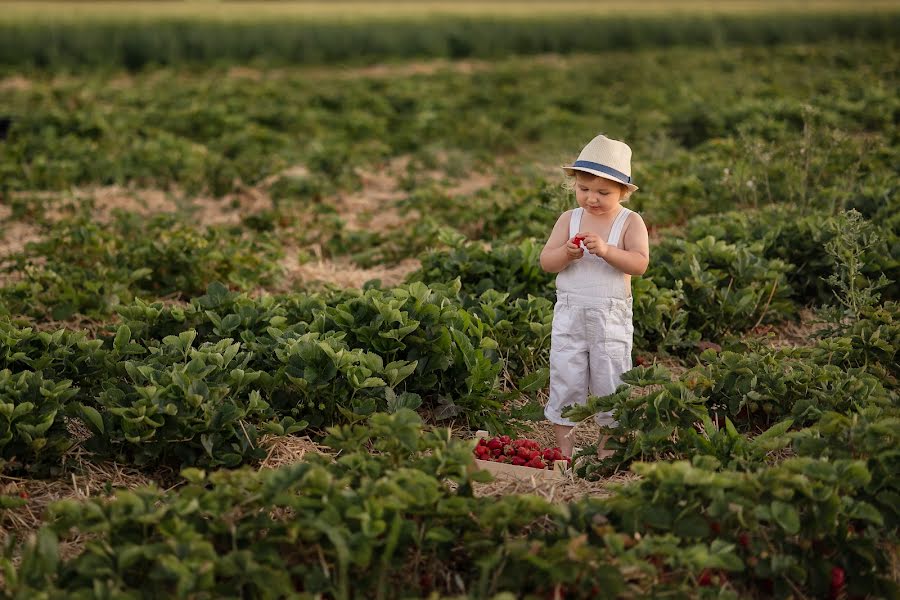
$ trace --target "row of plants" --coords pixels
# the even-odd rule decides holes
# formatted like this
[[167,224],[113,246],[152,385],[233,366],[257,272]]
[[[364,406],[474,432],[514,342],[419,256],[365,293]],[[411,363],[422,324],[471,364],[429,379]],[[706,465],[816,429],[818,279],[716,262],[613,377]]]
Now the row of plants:
[[176,18],[162,12],[130,16],[125,12],[111,20],[108,16],[61,21],[58,14],[35,15],[30,19],[6,18],[0,25],[0,66],[51,70],[116,69],[138,70],[159,65],[204,65],[244,63],[249,61],[278,66],[306,63],[362,62],[429,57],[456,59],[472,57],[495,58],[518,54],[591,52],[656,47],[795,43],[855,39],[890,39],[898,19],[896,11],[870,10],[865,6],[853,11],[771,12],[748,14],[727,10],[706,16],[653,14],[612,18],[590,9],[579,17],[583,27],[608,31],[604,36],[571,36],[571,22],[560,11],[535,17],[520,8],[499,7],[494,15],[437,14],[423,18],[421,14],[407,15],[405,8],[395,5],[393,18],[362,19],[344,15],[317,19],[315,9],[306,17],[288,11],[281,18],[250,13],[220,19],[215,15]]
[[[122,322],[93,340],[83,332],[62,329],[50,334],[2,322],[0,373],[7,394],[0,405],[0,456],[10,471],[51,469],[71,443],[66,430],[66,417],[82,419],[94,435],[83,445],[99,454],[138,466],[171,465],[231,466],[261,458],[259,432],[290,434],[311,425],[318,429],[335,423],[353,422],[377,411],[423,408],[436,420],[455,419],[474,425],[501,427],[499,374],[504,365],[491,326],[461,308],[454,287],[414,284],[388,291],[374,289],[323,296],[292,296],[281,302],[269,297],[254,299],[214,283],[206,295],[181,308],[140,302],[120,308]],[[499,318],[494,323],[502,341],[512,323]],[[517,348],[520,356],[540,356],[541,348]]]
[[[308,454],[305,461],[273,470],[182,470],[186,484],[172,491],[151,487],[116,491],[112,497],[59,501],[49,507],[46,523],[24,547],[20,562],[14,564],[9,547],[0,559],[6,583],[5,597],[85,598],[100,595],[128,598],[213,596],[227,598],[323,597],[346,598],[433,597],[449,593],[484,599],[504,591],[519,597],[675,596],[708,598],[779,597],[794,594],[819,597],[890,597],[899,591],[889,575],[890,540],[896,539],[896,522],[886,521],[868,500],[867,490],[878,483],[865,458],[796,456],[775,464],[732,471],[705,455],[693,460],[634,464],[639,480],[611,487],[611,494],[558,505],[530,494],[478,498],[472,491],[487,475],[473,469],[472,442],[453,438],[448,430],[426,427],[414,412],[403,409],[391,415],[375,414],[365,423],[331,428],[325,441],[338,456]],[[85,541],[79,552],[62,554],[61,547],[78,536]],[[829,439],[829,451],[839,451],[840,439]],[[6,506],[28,501],[8,497]]]
[[[358,169],[378,169],[397,156],[411,156],[413,165],[425,169],[448,152],[461,151],[482,167],[496,165],[496,156],[538,147],[542,162],[568,161],[585,140],[572,139],[572,131],[594,131],[601,123],[608,135],[628,141],[635,153],[635,171],[643,190],[633,200],[652,223],[670,223],[694,214],[776,202],[844,207],[848,194],[879,198],[892,187],[886,175],[896,161],[896,147],[888,134],[898,102],[890,90],[896,51],[890,43],[871,40],[770,48],[733,48],[714,53],[684,48],[572,57],[550,62],[521,59],[499,61],[460,71],[450,67],[395,77],[311,73],[302,69],[262,70],[245,78],[219,67],[187,75],[176,69],[159,69],[131,76],[99,71],[70,78],[36,78],[27,85],[0,87],[0,102],[11,121],[0,149],[0,185],[4,191],[65,190],[77,185],[137,185],[222,195],[246,185],[259,185],[300,164],[309,171],[288,187],[302,205],[324,190],[354,190],[359,184]],[[506,226],[500,214],[434,206],[441,196],[416,190],[403,206],[421,206],[464,224],[483,224],[486,233]],[[539,175],[522,170],[527,182],[504,182],[495,203],[509,208],[514,198],[530,203],[541,186]],[[607,90],[604,95],[572,94],[571,82],[577,79],[583,86]]]
[[240,236],[227,226],[194,227],[176,213],[160,213],[148,217],[118,211],[109,224],[98,223],[83,215],[45,226],[41,239],[31,242],[19,253],[4,258],[0,268],[7,276],[7,283],[0,290],[0,315],[27,315],[40,320],[65,320],[77,315],[105,318],[112,314],[115,306],[132,302],[135,297],[155,298],[176,295],[188,299],[203,294],[210,282],[219,281],[244,289],[271,284],[279,273],[278,260],[282,252],[273,239],[265,234]]

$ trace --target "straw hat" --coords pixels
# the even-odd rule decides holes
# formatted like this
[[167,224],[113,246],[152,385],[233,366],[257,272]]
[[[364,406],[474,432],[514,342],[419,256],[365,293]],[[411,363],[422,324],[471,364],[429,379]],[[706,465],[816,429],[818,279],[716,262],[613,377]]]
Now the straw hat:
[[572,176],[578,170],[621,183],[628,188],[627,195],[628,195],[640,188],[631,183],[631,158],[632,152],[629,146],[623,142],[611,139],[601,134],[592,139],[583,149],[574,163],[570,165],[562,167],[568,175]]

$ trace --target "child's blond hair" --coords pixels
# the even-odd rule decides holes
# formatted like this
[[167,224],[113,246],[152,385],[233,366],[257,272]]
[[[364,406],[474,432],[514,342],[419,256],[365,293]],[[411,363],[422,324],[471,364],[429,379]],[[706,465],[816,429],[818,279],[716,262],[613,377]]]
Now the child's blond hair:
[[[583,171],[574,171],[572,174],[567,176],[568,177],[567,181],[563,184],[565,190],[575,193],[575,186],[577,181],[577,177],[580,175],[588,181],[593,181],[596,179],[601,177],[597,175]],[[618,185],[622,193],[621,202],[629,201],[632,191],[626,185],[613,179],[603,178],[610,182]]]

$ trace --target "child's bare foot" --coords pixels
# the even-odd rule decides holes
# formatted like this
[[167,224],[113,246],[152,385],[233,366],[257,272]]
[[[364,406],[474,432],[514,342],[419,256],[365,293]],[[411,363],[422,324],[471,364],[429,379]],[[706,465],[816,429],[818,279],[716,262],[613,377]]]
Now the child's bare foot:
[[574,428],[569,426],[554,424],[554,431],[557,442],[563,456],[568,457],[572,457],[574,441],[572,434]]

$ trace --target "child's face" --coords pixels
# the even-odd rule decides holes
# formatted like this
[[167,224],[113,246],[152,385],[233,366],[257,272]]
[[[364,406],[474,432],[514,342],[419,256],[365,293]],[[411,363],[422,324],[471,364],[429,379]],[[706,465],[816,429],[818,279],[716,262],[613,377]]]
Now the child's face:
[[600,215],[614,210],[622,199],[623,193],[622,187],[619,183],[603,178],[577,172],[575,185],[576,199],[580,207],[591,214]]

